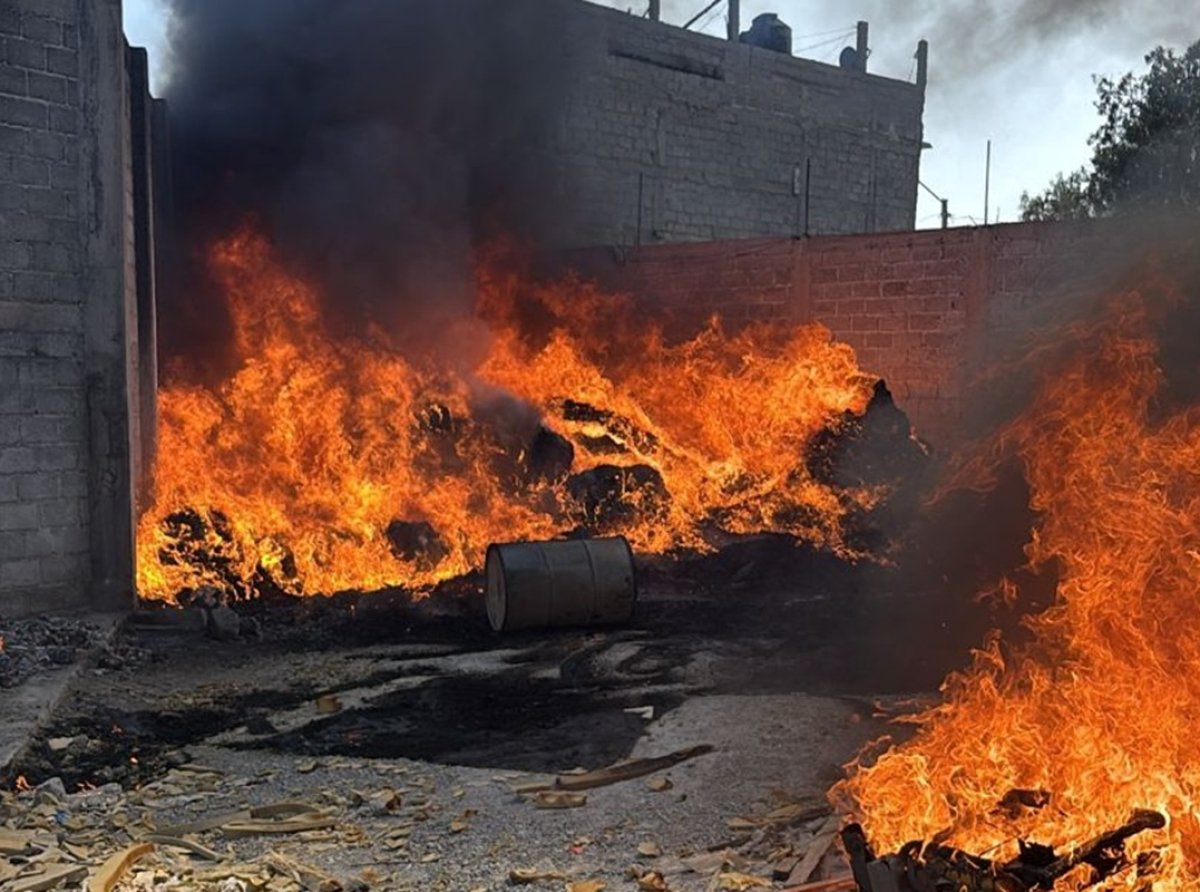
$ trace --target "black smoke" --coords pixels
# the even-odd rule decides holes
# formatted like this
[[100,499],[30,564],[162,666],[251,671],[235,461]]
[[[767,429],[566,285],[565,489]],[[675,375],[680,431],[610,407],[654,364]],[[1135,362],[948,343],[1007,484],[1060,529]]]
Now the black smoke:
[[470,248],[495,229],[535,241],[558,212],[555,184],[543,176],[543,156],[566,98],[570,67],[562,42],[562,3],[530,0],[171,0],[171,73],[165,93],[170,112],[177,233],[161,299],[160,340],[165,358],[218,355],[226,332],[218,301],[206,292],[202,253],[210,241],[252,219],[265,230],[285,262],[318,282],[341,324],[380,323],[416,349],[470,304]]

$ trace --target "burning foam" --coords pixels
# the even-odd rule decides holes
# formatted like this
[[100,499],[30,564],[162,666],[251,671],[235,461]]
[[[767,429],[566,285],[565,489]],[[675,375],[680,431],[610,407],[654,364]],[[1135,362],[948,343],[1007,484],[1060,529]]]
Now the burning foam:
[[[1102,322],[1074,331],[1072,358],[1056,364],[1028,410],[994,439],[990,452],[967,467],[961,479],[975,484],[1013,453],[1022,461],[1039,517],[1027,554],[1033,564],[1057,563],[1060,581],[1055,605],[1027,621],[1033,642],[1013,649],[993,639],[977,652],[971,669],[946,681],[943,703],[914,719],[919,729],[912,740],[864,761],[834,794],[860,817],[877,851],[893,851],[909,840],[933,840],[995,858],[1014,856],[1019,839],[1065,848],[1124,823],[1136,808],[1156,809],[1169,817],[1167,828],[1132,840],[1127,865],[1103,884],[1106,889],[1192,890],[1200,879],[1200,753],[1194,738],[1200,727],[1200,510],[1200,412],[1195,408],[1166,412],[1162,372],[1152,329],[1154,301],[1135,291],[1113,300]],[[1088,882],[1086,866],[1075,878]]]
[[232,319],[238,369],[221,385],[170,384],[160,391],[160,431],[153,499],[138,528],[138,585],[142,596],[170,600],[187,590],[210,585],[240,597],[268,585],[296,594],[430,584],[477,568],[489,541],[551,537],[581,526],[624,534],[642,551],[704,546],[708,527],[736,533],[773,529],[848,554],[845,519],[877,498],[871,487],[835,486],[806,467],[805,449],[817,434],[867,406],[876,379],[858,369],[852,350],[819,326],[759,325],[728,335],[716,320],[689,340],[671,344],[625,302],[575,281],[537,287],[489,266],[478,277],[478,319],[487,329],[486,353],[472,374],[402,356],[383,330],[352,338],[331,334],[314,289],[279,266],[265,240],[248,228],[215,246],[211,259]]

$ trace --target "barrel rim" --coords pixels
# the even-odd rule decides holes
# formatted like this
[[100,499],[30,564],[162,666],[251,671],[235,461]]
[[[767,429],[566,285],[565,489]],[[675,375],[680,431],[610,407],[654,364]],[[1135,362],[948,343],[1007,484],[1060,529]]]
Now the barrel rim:
[[636,611],[636,606],[640,601],[639,578],[636,557],[631,545],[625,536],[617,536],[612,538],[619,539],[625,546],[628,555],[631,574],[631,584],[633,599],[633,611]]
[[[494,543],[488,546],[485,556],[485,606],[489,623],[495,632],[503,631],[507,622],[507,588],[502,549],[498,544]],[[488,567],[492,565],[493,558],[500,569],[497,576],[499,590],[493,598],[491,582],[491,575],[488,571]]]

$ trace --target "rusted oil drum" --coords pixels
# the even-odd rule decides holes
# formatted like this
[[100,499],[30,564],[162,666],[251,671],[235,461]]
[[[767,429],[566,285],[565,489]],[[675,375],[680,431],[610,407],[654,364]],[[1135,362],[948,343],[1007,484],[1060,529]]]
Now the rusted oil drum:
[[610,625],[627,622],[633,613],[637,592],[632,550],[624,537],[613,538],[495,544],[489,546],[486,558],[486,604],[489,621],[495,632],[535,628]]

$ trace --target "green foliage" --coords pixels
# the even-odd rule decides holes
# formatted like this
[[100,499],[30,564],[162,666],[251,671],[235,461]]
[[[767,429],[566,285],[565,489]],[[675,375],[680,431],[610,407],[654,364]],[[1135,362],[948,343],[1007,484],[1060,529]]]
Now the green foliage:
[[1066,219],[1108,214],[1125,207],[1153,207],[1161,209],[1200,209],[1200,40],[1180,54],[1160,46],[1144,57],[1150,69],[1139,77],[1129,73],[1118,79],[1103,78],[1098,81],[1096,106],[1103,122],[1089,140],[1093,153],[1090,167],[1057,178],[1046,191],[1036,196],[1022,195],[1022,218],[1027,220]]
[[1081,219],[1095,216],[1097,208],[1091,194],[1088,170],[1081,168],[1064,177],[1061,172],[1043,193],[1032,197],[1028,192],[1022,193],[1020,200],[1021,218],[1026,221]]

